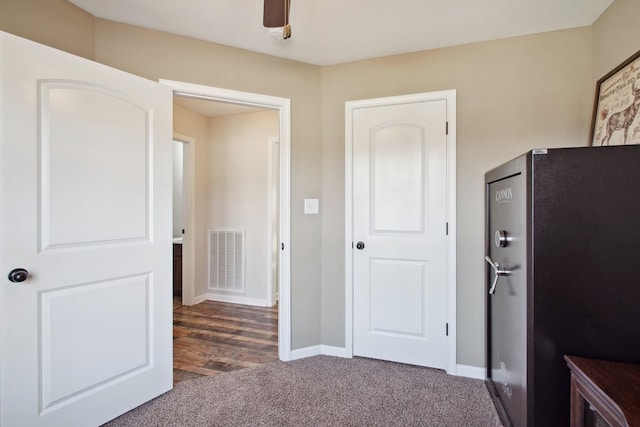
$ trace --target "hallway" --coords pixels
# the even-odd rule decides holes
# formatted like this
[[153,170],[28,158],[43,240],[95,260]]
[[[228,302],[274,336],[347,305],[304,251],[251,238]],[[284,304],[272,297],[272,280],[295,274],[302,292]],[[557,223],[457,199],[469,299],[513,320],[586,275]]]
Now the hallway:
[[208,301],[191,306],[181,306],[179,300],[174,299],[173,341],[174,345],[174,383],[203,376],[212,376],[224,372],[242,369],[278,360],[278,306],[270,307],[260,307]]

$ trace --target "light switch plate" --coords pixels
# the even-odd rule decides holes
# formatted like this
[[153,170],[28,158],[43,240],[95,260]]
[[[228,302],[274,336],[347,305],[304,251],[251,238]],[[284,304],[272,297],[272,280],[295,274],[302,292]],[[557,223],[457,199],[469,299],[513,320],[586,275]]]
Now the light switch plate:
[[318,214],[319,212],[319,200],[317,199],[304,199],[304,213],[307,214]]

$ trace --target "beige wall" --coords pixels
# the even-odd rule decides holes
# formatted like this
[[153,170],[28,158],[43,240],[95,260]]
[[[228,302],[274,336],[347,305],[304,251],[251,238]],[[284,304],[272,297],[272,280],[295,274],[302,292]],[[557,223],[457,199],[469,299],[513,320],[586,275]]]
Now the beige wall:
[[93,43],[94,35],[94,17],[76,6],[64,0],[0,0],[0,29],[7,32],[44,44],[90,59],[94,57]]
[[319,198],[321,191],[321,153],[322,148],[320,110],[320,71],[318,67],[183,37],[103,20],[96,20],[95,55],[97,61],[154,80],[161,78],[230,89],[289,98],[292,104],[291,155],[291,251],[292,345],[294,349],[318,344],[320,340],[320,256],[321,224],[319,216],[303,215],[303,198]]
[[[344,199],[344,101],[446,89],[457,89],[458,115],[458,195],[458,270],[458,363],[480,367],[484,362],[483,219],[483,174],[487,170],[533,147],[583,145],[587,144],[595,81],[640,48],[639,4],[638,0],[618,0],[590,27],[528,36],[345,64],[322,68],[177,36],[92,18],[62,0],[0,0],[0,28],[69,51],[154,80],[162,78],[292,98],[292,303],[293,348],[320,344],[342,346],[344,342]],[[302,215],[303,198],[321,198],[321,216]],[[203,154],[196,149],[197,173],[204,173]],[[176,131],[190,135],[188,130],[181,131],[182,117],[175,120]]]
[[194,275],[195,288],[193,292],[195,296],[207,294],[207,238],[206,233],[208,221],[207,203],[208,197],[208,124],[207,118],[201,115],[174,103],[173,120],[173,126],[174,132],[193,139],[194,175],[194,217],[195,221],[193,233],[195,250],[194,259],[195,270]]
[[[266,275],[266,234],[256,241],[256,228],[266,231],[268,170],[267,139],[278,135],[278,114],[274,111],[268,111],[210,119],[174,103],[174,132],[193,139],[195,167],[195,186],[194,191],[195,223],[192,228],[195,241],[195,298],[203,297],[212,292],[208,287],[208,230],[215,227],[238,227],[247,228],[247,281],[245,294],[239,296],[258,299],[267,299],[265,283],[258,283],[254,275]],[[252,206],[245,204],[238,209],[229,206],[228,192],[249,200]],[[241,174],[233,184],[226,182],[232,175],[221,172],[229,170],[238,172],[242,170],[250,174],[249,178]],[[238,151],[243,154],[252,153],[238,164]],[[258,216],[258,212],[265,213],[264,218]],[[248,190],[239,194],[238,189]],[[255,178],[252,185],[248,180]]]
[[[321,107],[320,103],[321,83],[319,67],[202,41],[94,18],[64,0],[0,0],[0,29],[82,56],[91,57],[97,61],[153,80],[166,79],[288,98],[292,102],[291,149],[291,251],[292,345],[293,349],[316,345],[320,342],[320,261],[321,221],[319,215],[303,215],[303,198],[319,198],[321,193]],[[197,240],[196,256],[203,256],[204,244]],[[196,155],[196,170],[202,170],[201,158]],[[197,287],[207,282],[196,276]]]
[[593,79],[595,82],[633,54],[640,50],[640,0],[615,0],[613,4],[607,9],[593,25]]
[[177,238],[182,237],[182,231],[185,227],[184,204],[184,155],[184,143],[173,141],[173,198],[173,207],[172,211],[173,215],[173,228],[172,237]]
[[457,302],[458,364],[484,366],[484,197],[483,178],[486,171],[532,148],[581,145],[586,144],[589,124],[592,91],[591,72],[591,28],[580,28],[571,30],[548,33],[344,64],[323,68],[323,231],[323,256],[322,333],[323,344],[342,346],[344,341],[344,251],[343,247],[344,219],[344,101],[452,89],[457,89]]
[[267,233],[271,213],[269,196],[270,138],[277,138],[279,130],[279,116],[276,110],[226,116],[209,119],[208,164],[209,177],[208,184],[208,229],[219,228],[241,228],[245,230],[245,290],[243,294],[232,293],[210,289],[207,293],[248,298],[268,302],[269,295],[267,289],[271,266],[267,259],[269,240]]

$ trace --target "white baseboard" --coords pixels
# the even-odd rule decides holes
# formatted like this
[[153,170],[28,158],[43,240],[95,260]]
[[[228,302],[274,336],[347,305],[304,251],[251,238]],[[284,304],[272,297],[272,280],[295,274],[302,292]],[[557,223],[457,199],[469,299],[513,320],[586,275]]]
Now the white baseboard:
[[[291,360],[295,360],[320,355],[326,355],[345,358],[352,358],[352,355],[347,353],[345,348],[323,345],[316,345],[290,351],[291,353]],[[456,376],[466,377],[470,378],[483,380],[486,379],[486,371],[484,367],[480,367],[458,364],[456,367]]]
[[207,300],[213,301],[247,305],[263,307],[270,307],[273,305],[269,305],[269,301],[266,299],[249,298],[247,297],[231,295],[222,295],[209,293],[202,295],[195,298],[195,304]]
[[345,348],[323,345],[316,345],[299,349],[291,350],[291,360],[301,359],[318,355],[325,355],[346,358],[351,358],[352,356],[347,353]]
[[205,295],[195,296],[193,303],[195,305],[207,300],[207,296]]
[[346,349],[342,347],[338,347],[325,345],[321,345],[321,354],[324,355],[339,357],[344,358],[352,358],[352,355],[347,353]]
[[299,349],[295,349],[291,351],[291,360],[295,360],[305,358],[312,357],[321,354],[321,345],[314,345],[316,346],[311,346]]
[[486,369],[483,367],[479,367],[466,365],[462,365],[458,364],[456,367],[456,376],[466,377],[471,378],[483,380],[486,379]]

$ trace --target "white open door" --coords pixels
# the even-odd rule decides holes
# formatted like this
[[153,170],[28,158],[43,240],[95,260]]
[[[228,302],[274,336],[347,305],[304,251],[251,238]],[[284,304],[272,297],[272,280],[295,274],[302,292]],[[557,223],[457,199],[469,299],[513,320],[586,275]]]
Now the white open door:
[[0,424],[4,426],[97,426],[172,388],[171,205],[171,88],[5,33],[0,33],[0,274]]

